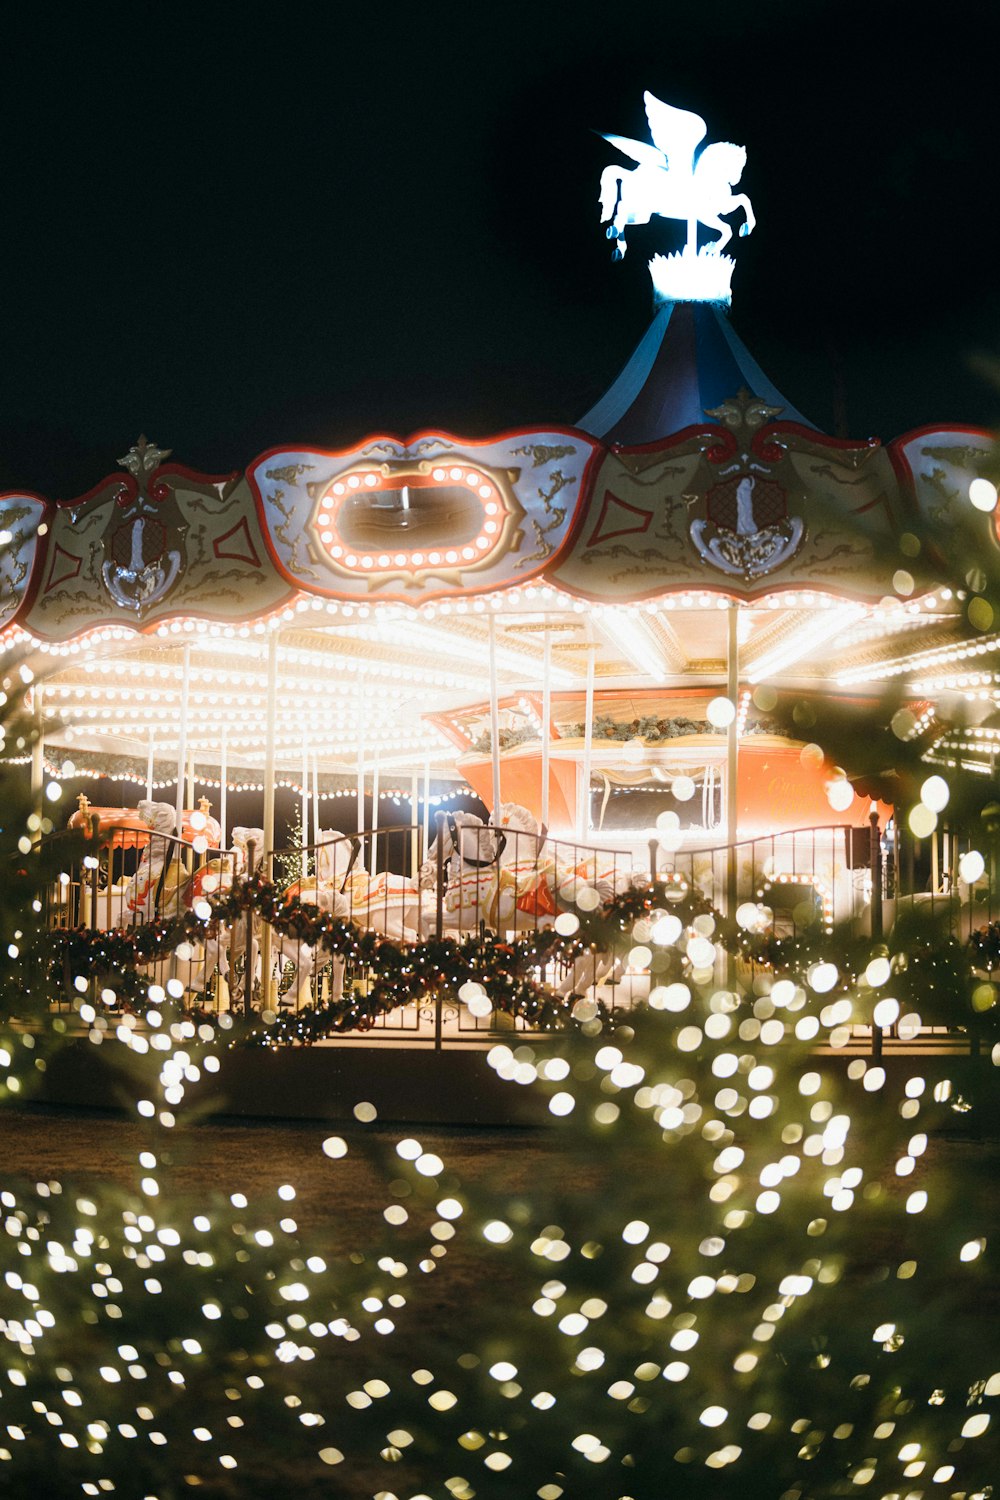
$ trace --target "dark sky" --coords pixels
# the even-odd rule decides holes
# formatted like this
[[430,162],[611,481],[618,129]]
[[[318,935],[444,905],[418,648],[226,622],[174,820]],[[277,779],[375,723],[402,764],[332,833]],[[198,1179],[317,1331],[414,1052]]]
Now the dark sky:
[[348,446],[375,429],[403,433],[431,425],[474,436],[522,423],[573,422],[609,384],[643,332],[651,310],[646,262],[665,232],[635,231],[624,266],[612,266],[597,211],[598,173],[615,155],[593,130],[645,136],[642,89],[706,115],[710,137],[746,144],[749,161],[741,186],[753,200],[759,228],[738,246],[732,323],[781,390],[822,428],[887,438],[931,420],[992,425],[1000,414],[1000,391],[972,366],[975,356],[1000,357],[998,191],[1000,8],[987,0],[934,5],[815,0],[664,0],[660,3],[348,5],[316,2],[308,6],[22,5],[4,11],[2,94],[0,482],[66,498],[97,483],[142,430],[188,465],[215,473],[243,467],[262,449],[293,441]]

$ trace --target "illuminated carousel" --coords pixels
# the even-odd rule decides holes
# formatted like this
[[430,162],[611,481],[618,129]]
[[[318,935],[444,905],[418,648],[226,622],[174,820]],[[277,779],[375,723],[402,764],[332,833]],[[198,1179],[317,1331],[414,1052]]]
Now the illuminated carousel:
[[[952,593],[885,564],[914,519],[980,503],[991,436],[969,428],[927,427],[886,444],[826,437],[771,385],[729,323],[728,214],[752,229],[749,199],[718,188],[718,171],[678,253],[651,261],[656,303],[651,327],[605,396],[573,427],[553,422],[472,440],[430,430],[405,439],[380,433],[344,450],[269,448],[240,474],[196,474],[143,438],[120,460],[121,470],[71,502],[13,493],[0,498],[2,649],[25,659],[41,734],[30,769],[39,798],[48,777],[62,782],[64,812],[82,786],[77,823],[100,834],[96,868],[57,920],[104,928],[148,922],[222,890],[255,869],[289,887],[353,927],[404,943],[453,932],[538,930],[625,891],[640,874],[698,889],[729,919],[749,904],[774,922],[777,885],[809,886],[825,920],[867,917],[875,840],[894,814],[806,743],[782,733],[774,716],[786,694],[865,697],[892,680],[905,681],[916,726],[942,692],[965,692],[981,722],[945,749],[954,758],[991,760],[994,675],[979,658],[1000,648],[1000,635],[980,634],[974,643]],[[631,224],[676,215],[662,183],[637,149],[666,152],[684,114],[646,96],[653,146],[607,138],[641,165],[604,173],[601,203],[616,256]],[[173,883],[152,882],[156,839],[179,842]],[[296,839],[276,835],[276,798],[284,788],[300,810]],[[943,885],[954,851],[932,833],[933,881]],[[640,956],[629,972],[628,997],[650,992]],[[573,963],[562,989],[575,995],[589,986]],[[256,940],[269,952],[288,944],[266,925]],[[982,514],[983,546],[997,545],[992,516]],[[323,997],[342,994],[343,975],[326,976]]]

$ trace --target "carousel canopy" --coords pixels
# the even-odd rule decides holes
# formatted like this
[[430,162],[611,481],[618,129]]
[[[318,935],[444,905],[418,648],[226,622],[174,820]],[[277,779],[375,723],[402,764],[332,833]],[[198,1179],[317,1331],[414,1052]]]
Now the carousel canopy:
[[610,443],[634,447],[656,442],[687,427],[698,427],[710,413],[723,406],[738,391],[745,390],[788,420],[810,429],[814,426],[789,403],[771,382],[734,331],[724,310],[712,303],[667,303],[657,311],[649,330],[610,389],[577,424],[583,430]]

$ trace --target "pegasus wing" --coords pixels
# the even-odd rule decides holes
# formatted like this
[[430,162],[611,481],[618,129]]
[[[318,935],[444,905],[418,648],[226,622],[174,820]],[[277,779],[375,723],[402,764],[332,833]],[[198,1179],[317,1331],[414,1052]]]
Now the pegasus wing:
[[665,158],[663,152],[654,145],[611,134],[601,134],[603,138],[640,165],[656,166],[661,168],[665,167]]
[[664,103],[647,91],[644,95],[646,113],[652,139],[661,152],[667,156],[670,166],[691,170],[695,150],[707,133],[707,124],[700,115]]

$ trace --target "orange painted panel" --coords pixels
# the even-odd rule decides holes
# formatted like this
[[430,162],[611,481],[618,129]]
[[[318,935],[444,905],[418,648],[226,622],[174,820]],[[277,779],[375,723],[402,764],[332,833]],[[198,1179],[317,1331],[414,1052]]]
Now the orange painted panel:
[[[755,742],[751,737],[741,741],[739,750],[737,807],[740,838],[773,831],[825,826],[834,824],[860,826],[868,824],[870,799],[856,794],[852,805],[843,811],[833,810],[827,797],[830,769],[826,762],[803,761],[800,746]],[[879,821],[883,828],[892,814],[892,807],[879,803]]]

